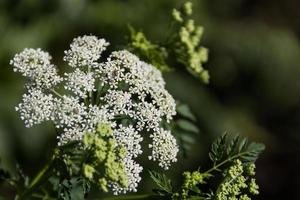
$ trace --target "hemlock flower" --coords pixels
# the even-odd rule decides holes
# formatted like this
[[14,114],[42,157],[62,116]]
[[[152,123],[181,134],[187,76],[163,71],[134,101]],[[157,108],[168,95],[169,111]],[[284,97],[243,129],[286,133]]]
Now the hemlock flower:
[[20,53],[15,55],[13,59],[9,62],[13,67],[14,72],[20,72],[23,76],[27,77],[31,80],[31,84],[33,84],[36,86],[46,88],[50,88],[56,85],[60,82],[62,81],[62,79],[57,73],[56,67],[52,64],[51,63],[51,56],[46,52],[40,49],[41,48],[35,49],[26,48]]
[[55,96],[54,98],[52,94],[44,94],[42,90],[39,88],[29,88],[27,93],[23,95],[23,98],[21,103],[16,107],[16,111],[19,111],[20,115],[20,118],[25,122],[25,126],[30,127],[36,124],[39,124],[45,121],[53,120],[54,118],[54,110],[56,105],[56,101]]
[[106,50],[106,48],[109,44],[106,40],[102,39],[99,39],[95,36],[88,36],[84,36],[75,38],[70,46],[70,50],[66,50],[64,60],[68,62],[68,64],[72,67],[82,67],[91,65],[99,59],[102,53],[102,52]]
[[73,92],[81,98],[86,98],[88,93],[91,92],[95,91],[94,84],[95,80],[94,75],[92,72],[83,72],[77,68],[71,73],[67,73],[65,74],[66,78],[66,82],[65,89],[69,90]]
[[[160,71],[153,66],[142,61],[135,55],[125,50],[114,51],[106,59],[102,59],[102,54],[106,49],[109,43],[94,36],[82,36],[74,39],[69,50],[65,51],[64,60],[72,67],[73,71],[64,74],[64,77],[60,77],[51,61],[51,56],[40,49],[26,49],[14,57],[11,62],[13,69],[29,79],[27,91],[23,96],[23,100],[16,108],[27,128],[45,121],[52,121],[60,133],[57,137],[59,147],[73,141],[78,141],[82,144],[83,148],[93,152],[93,158],[101,163],[105,162],[106,178],[101,177],[96,181],[105,192],[108,186],[116,194],[130,192],[136,192],[138,184],[141,180],[140,173],[144,168],[134,160],[143,152],[141,142],[146,138],[152,139],[149,147],[152,151],[149,159],[157,162],[163,169],[168,169],[172,163],[177,161],[178,146],[174,137],[169,130],[162,128],[162,124],[169,123],[176,114],[175,101],[165,88],[165,83]],[[83,171],[87,179],[92,179],[94,173],[93,169],[97,170],[93,164],[87,162]],[[94,144],[94,148],[85,148],[90,144]],[[67,93],[60,94],[61,90]]]
[[[259,189],[257,184],[256,183],[254,178],[252,178],[255,174],[255,172],[253,171],[255,167],[253,163],[247,166],[243,165],[241,161],[239,160],[235,160],[233,164],[225,175],[225,179],[224,180],[220,185],[217,191],[216,195],[216,199],[219,200],[224,200],[229,199],[236,200],[240,199],[245,200],[251,200],[251,198],[247,194],[256,195],[259,193],[258,189]],[[251,168],[251,171],[249,171],[249,168]]]
[[150,146],[148,147],[152,149],[152,155],[148,157],[151,160],[157,161],[159,162],[159,166],[165,169],[168,169],[171,164],[171,162],[176,162],[177,160],[176,156],[178,152],[178,148],[177,146],[175,137],[171,134],[171,132],[166,130],[160,129],[159,132],[155,132],[149,136],[152,138],[152,144],[148,145]]

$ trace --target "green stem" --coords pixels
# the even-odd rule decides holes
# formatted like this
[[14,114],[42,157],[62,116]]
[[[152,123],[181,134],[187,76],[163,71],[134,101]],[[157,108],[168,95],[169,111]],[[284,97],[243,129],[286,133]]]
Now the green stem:
[[228,162],[229,162],[244,155],[245,154],[249,152],[244,151],[246,152],[242,152],[233,156],[228,158],[220,163],[216,165],[213,165],[215,166],[205,172],[204,173],[204,174],[208,174],[216,170],[219,170],[219,166],[220,167]]
[[43,200],[55,200],[57,199],[47,196],[48,195],[45,196],[41,194],[37,194],[35,193],[33,194],[32,195],[32,196]]
[[101,82],[98,83],[96,98],[95,102],[97,102],[94,104],[99,106],[100,104],[100,97],[104,87],[105,87],[103,84],[103,87]]
[[20,200],[25,200],[32,196],[34,191],[40,187],[43,183],[48,178],[50,174],[48,173],[52,167],[53,163],[56,158],[57,154],[57,150],[55,148],[54,153],[49,160],[45,165],[37,174],[33,179],[27,188],[15,199]]
[[50,89],[50,91],[54,93],[56,95],[61,98],[63,98],[63,96],[53,89]]
[[160,199],[162,199],[161,196],[153,195],[143,194],[145,195],[126,195],[111,197],[105,198],[105,200],[134,200],[147,199],[151,200],[150,199],[152,200],[157,199],[160,197]]
[[[93,100],[92,97],[92,91],[90,91],[88,96],[89,96],[90,102],[91,104]],[[89,65],[88,67],[88,73],[92,72],[91,71],[91,67]]]

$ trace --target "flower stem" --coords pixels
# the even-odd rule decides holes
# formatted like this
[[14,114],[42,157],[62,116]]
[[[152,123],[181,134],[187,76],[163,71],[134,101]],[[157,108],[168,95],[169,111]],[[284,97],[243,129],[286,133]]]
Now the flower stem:
[[217,171],[220,169],[218,168],[225,164],[229,162],[242,156],[248,152],[242,152],[240,153],[239,153],[235,155],[230,157],[218,164],[213,166],[213,167],[205,172],[204,173],[204,174],[208,174],[216,170]]
[[162,197],[157,195],[153,195],[143,194],[141,195],[124,195],[112,197],[105,198],[105,200],[134,200],[149,199],[149,200],[152,199],[150,200],[158,199],[162,199]]
[[63,96],[53,89],[51,89],[51,93],[52,92],[56,95],[61,98],[63,98]]
[[36,189],[38,189],[43,183],[51,174],[48,173],[52,167],[55,159],[56,159],[58,151],[59,150],[55,149],[53,154],[46,164],[45,165],[37,174],[33,179],[29,185],[21,194],[16,197],[16,200],[24,200],[28,199],[32,196]]
[[[92,91],[89,91],[89,96],[88,94],[90,101],[91,104],[93,100],[92,98],[93,94],[92,96]],[[88,73],[91,73],[91,66],[88,66]]]

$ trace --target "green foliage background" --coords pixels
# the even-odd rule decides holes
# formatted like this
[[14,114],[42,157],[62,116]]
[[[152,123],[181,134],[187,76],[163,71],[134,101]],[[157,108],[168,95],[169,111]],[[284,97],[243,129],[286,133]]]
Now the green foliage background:
[[[195,0],[194,16],[198,24],[202,24],[205,28],[204,36],[202,44],[210,49],[209,61],[205,66],[210,71],[211,81],[206,86],[183,70],[165,74],[168,89],[181,102],[189,104],[198,120],[198,126],[201,131],[188,154],[188,158],[182,158],[168,173],[173,179],[180,178],[179,173],[185,170],[195,170],[200,166],[206,166],[209,159],[207,155],[211,141],[223,132],[238,133],[252,140],[264,142],[268,148],[257,163],[257,177],[261,192],[260,199],[300,199],[300,176],[298,172],[300,165],[298,157],[300,150],[300,68],[299,64],[300,52],[300,14],[298,10],[300,3],[292,0],[262,0]],[[26,47],[40,47],[50,52],[62,72],[65,65],[62,61],[63,52],[75,36],[91,33],[105,38],[119,48],[126,44],[125,35],[129,35],[127,24],[142,30],[152,41],[159,40],[168,30],[172,7],[178,7],[183,1],[175,0],[13,0],[0,0],[0,156],[5,167],[13,171],[16,160],[25,167],[24,171],[32,175],[45,161],[51,147],[55,146],[55,135],[51,125],[42,125],[26,130],[13,107],[20,101],[24,80],[14,73],[8,64],[13,55]],[[144,179],[140,188],[142,192],[151,190],[150,179]],[[11,193],[4,187],[0,187],[0,193]]]

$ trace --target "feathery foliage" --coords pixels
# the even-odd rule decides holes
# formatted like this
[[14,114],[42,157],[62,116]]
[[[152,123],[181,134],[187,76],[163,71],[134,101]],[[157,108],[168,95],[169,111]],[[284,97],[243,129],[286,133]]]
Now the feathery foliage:
[[172,190],[173,190],[171,182],[171,180],[167,178],[165,174],[161,174],[155,171],[149,171],[150,176],[151,178],[155,183],[158,187],[158,189],[154,189],[155,192],[159,194],[165,195],[166,194],[172,194]]
[[265,149],[265,145],[260,143],[249,143],[247,139],[246,138],[242,138],[242,139],[238,136],[233,137],[235,138],[229,139],[227,134],[225,133],[212,144],[211,150],[209,154],[210,159],[213,161],[214,165],[215,166],[223,162],[230,161],[234,159],[239,159],[246,163],[247,162],[255,162],[261,152]]
[[163,174],[156,174],[151,176],[154,182],[163,192],[154,190],[158,194],[164,196],[165,199],[180,200],[213,200],[211,199],[223,200],[229,198],[233,200],[251,200],[251,196],[259,194],[258,188],[259,188],[255,181],[254,174],[255,176],[255,161],[265,148],[263,144],[255,143],[249,143],[246,138],[241,138],[237,135],[231,139],[228,138],[227,134],[224,134],[213,142],[211,151],[209,156],[213,163],[213,167],[204,172],[198,170],[193,172],[185,171],[183,174],[183,182],[179,188],[173,188],[173,193],[171,193],[165,189],[166,184],[171,185],[170,180]]

